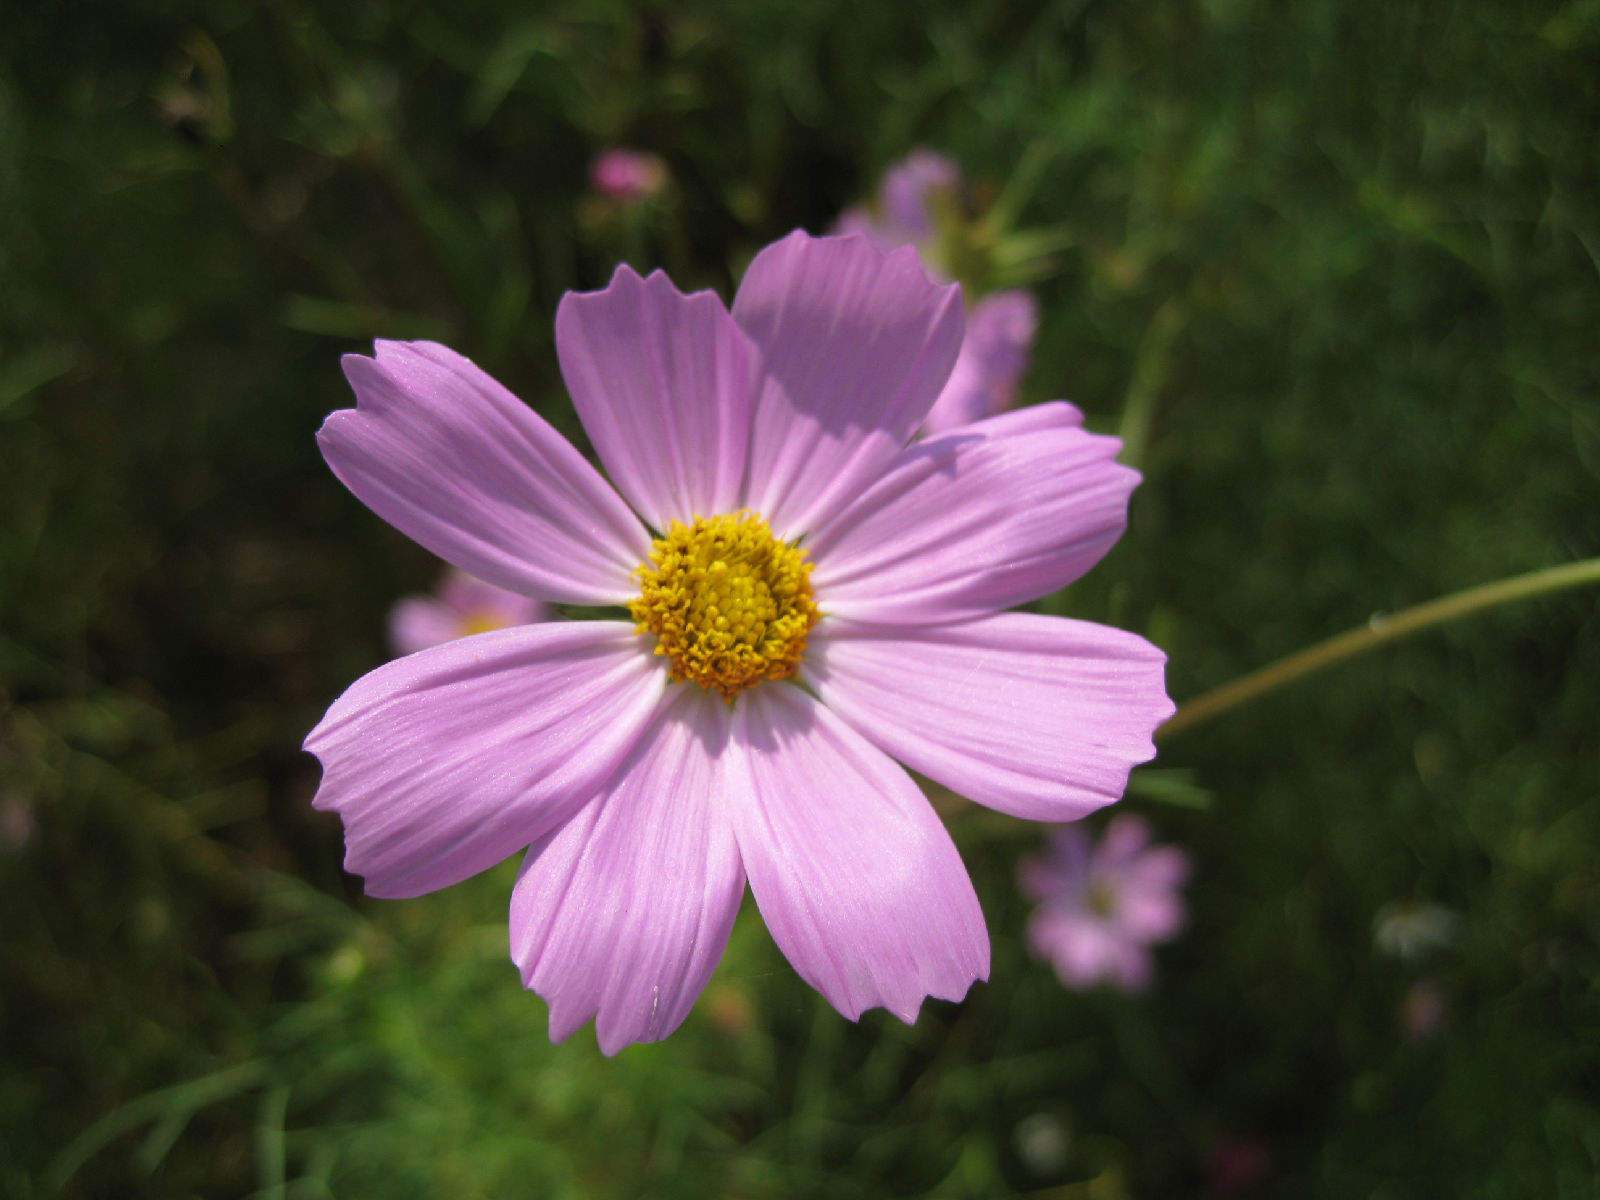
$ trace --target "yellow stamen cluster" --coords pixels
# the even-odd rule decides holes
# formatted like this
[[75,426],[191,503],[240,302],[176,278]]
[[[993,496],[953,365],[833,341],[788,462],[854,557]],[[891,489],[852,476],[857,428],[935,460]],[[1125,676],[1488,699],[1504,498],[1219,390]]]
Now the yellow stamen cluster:
[[634,571],[642,594],[628,605],[641,633],[649,630],[659,639],[655,653],[669,657],[673,681],[692,680],[732,701],[739,692],[762,681],[789,678],[798,672],[809,633],[819,616],[810,584],[811,564],[802,548],[778,541],[763,518],[748,510],[709,518],[696,517],[691,526],[674,520],[664,536],[654,540],[649,559]]
[[502,629],[507,626],[506,620],[498,613],[486,610],[467,613],[460,621],[460,636],[464,637]]
[[1102,917],[1109,917],[1115,914],[1119,906],[1116,890],[1102,881],[1092,881],[1087,890],[1087,906],[1094,915]]

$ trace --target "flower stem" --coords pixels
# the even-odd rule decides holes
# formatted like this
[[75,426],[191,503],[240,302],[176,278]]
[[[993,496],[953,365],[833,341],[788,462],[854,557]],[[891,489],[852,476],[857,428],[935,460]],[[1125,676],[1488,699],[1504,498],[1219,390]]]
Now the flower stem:
[[1142,337],[1134,367],[1134,371],[1122,408],[1122,417],[1118,435],[1124,444],[1119,459],[1126,465],[1138,468],[1143,460],[1157,399],[1167,380],[1173,346],[1187,318],[1177,300],[1169,299],[1158,309]]
[[1591,558],[1482,585],[1412,607],[1392,615],[1376,614],[1364,625],[1322,641],[1213,689],[1181,705],[1175,715],[1156,732],[1156,741],[1162,741],[1299,679],[1384,644],[1483,610],[1546,593],[1600,582],[1600,558]]

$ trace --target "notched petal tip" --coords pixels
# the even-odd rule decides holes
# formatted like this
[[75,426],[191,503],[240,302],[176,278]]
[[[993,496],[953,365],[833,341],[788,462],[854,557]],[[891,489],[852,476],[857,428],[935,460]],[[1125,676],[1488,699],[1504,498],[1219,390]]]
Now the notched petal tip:
[[352,378],[351,371],[381,370],[394,367],[408,359],[421,358],[436,363],[450,364],[454,359],[465,363],[464,357],[440,343],[422,340],[374,339],[372,354],[350,352],[341,356],[341,365],[347,377]]
[[[928,286],[944,296],[946,305],[954,304],[961,308],[965,325],[964,289],[959,281],[942,282],[933,275],[916,247],[908,244],[889,251],[885,254],[886,266],[895,269],[914,268]],[[882,252],[870,240],[859,234],[849,235],[865,242]]]
[[[627,300],[661,309],[683,304],[695,311],[709,307],[726,312],[726,306],[718,293],[708,288],[686,292],[678,288],[665,271],[658,268],[643,277],[627,264],[620,264],[605,287],[586,291],[566,291],[558,303],[556,318],[558,347],[565,336],[577,334],[574,323],[583,319],[584,310],[589,310],[598,319],[604,319],[608,301]],[[563,329],[571,331],[564,336]]]
[[[630,264],[624,262],[617,265],[607,286],[603,291],[620,285],[625,286],[642,282],[645,277],[640,275]],[[659,269],[650,273],[651,277],[663,274]],[[580,295],[585,293],[569,293],[568,295],[576,294]]]
[[342,414],[359,412],[363,415],[375,415],[391,407],[395,400],[402,399],[416,383],[403,377],[409,368],[419,371],[445,371],[454,374],[478,370],[470,360],[441,344],[429,341],[406,341],[375,339],[373,355],[352,352],[342,355],[340,361],[342,371],[355,396],[355,408],[334,410],[324,422],[320,433],[329,429],[329,422]]
[[347,379],[352,379],[352,371],[360,372],[376,365],[376,356],[355,352],[348,352],[340,356],[341,367]]
[[926,994],[909,998],[887,999],[864,1007],[852,1014],[839,1010],[851,1020],[857,1022],[867,1013],[879,1007],[908,1026],[914,1026],[920,1018],[921,1011],[929,1000],[959,1005],[965,1001],[975,985],[988,982],[991,968],[991,951],[989,942],[985,938],[981,968],[975,965],[970,976],[961,982],[949,982],[947,986],[931,985]]
[[817,238],[798,231],[757,253],[741,281],[731,313],[761,352],[767,378],[760,403],[753,414],[747,499],[786,540],[818,529],[878,477],[919,428],[947,380],[960,351],[964,318],[959,287],[933,284],[912,250],[886,251],[859,234]]
[[471,365],[470,360],[445,344],[428,339],[379,339],[374,339],[374,357],[378,360],[412,357],[425,359],[433,363],[450,366],[463,364]]
[[[558,302],[555,325],[558,345],[563,337],[562,331],[581,319],[582,310],[603,306],[605,301],[634,293],[646,286],[646,279],[626,263],[618,264],[606,286],[588,290],[570,290],[563,293]],[[662,273],[657,270],[650,278]]]
[[[797,228],[784,237],[762,249],[752,261],[752,268],[764,260],[779,259],[792,266],[802,260],[821,256],[848,263],[869,260],[877,264],[880,271],[914,271],[928,289],[942,294],[945,305],[954,304],[965,311],[962,302],[963,289],[959,282],[942,282],[934,276],[914,245],[906,244],[890,248],[862,231],[847,231],[817,236]],[[847,256],[840,260],[839,250],[847,251]]]
[[[357,408],[365,407],[368,401],[368,394],[372,389],[386,387],[386,376],[376,357],[351,352],[341,356],[340,365],[347,382],[355,394]],[[351,410],[339,408],[336,413]]]
[[614,270],[610,279],[604,287],[587,290],[570,290],[564,293],[558,303],[557,322],[562,322],[562,312],[576,305],[580,307],[590,300],[636,289],[644,291],[652,300],[662,293],[669,293],[672,298],[703,303],[708,301],[720,307],[725,307],[721,298],[715,290],[706,288],[686,292],[679,288],[663,269],[657,268],[643,276],[628,263],[620,263]]
[[1122,797],[1131,768],[1155,756],[1152,733],[1174,710],[1164,684],[1164,654],[1137,634],[1064,618],[1008,613],[959,624],[915,630],[859,626],[820,639],[804,675],[831,709],[898,761],[973,800],[1024,819],[1073,821]]
[[532,409],[468,359],[434,342],[379,342],[376,358],[348,355],[342,364],[358,403],[329,415],[318,435],[319,448],[335,475],[380,517],[453,565],[494,585],[548,601],[582,604],[625,602],[633,590],[628,575],[649,548],[645,530],[620,497],[591,464]]
[[817,531],[808,545],[816,566],[815,583],[835,616],[876,624],[938,624],[982,616],[1035,600],[1077,580],[1107,553],[1126,528],[1129,498],[1139,479],[1135,471],[1115,461],[1117,439],[1089,433],[1077,424],[1078,411],[1063,403],[1008,413],[954,428],[910,447],[872,486],[856,493],[835,520]]
[[958,1000],[990,969],[989,942],[979,902],[950,836],[906,773],[797,688],[757,688],[740,699],[734,742],[743,744],[730,811],[755,900],[776,943],[800,975],[846,1017],[855,1021],[867,1008],[882,1007],[903,1021],[914,1022],[925,997]]
[[409,896],[447,886],[493,865],[566,821],[619,767],[660,702],[664,680],[625,623],[595,621],[524,625],[449,642],[385,664],[356,682],[339,697],[305,743],[324,768],[312,807],[338,813],[344,824],[347,870],[365,878],[372,896]]
[[715,293],[704,290],[685,295],[659,270],[645,279],[620,270],[605,290],[565,295],[556,319],[556,354],[577,414],[613,484],[651,527],[665,529],[669,521],[738,508],[745,474],[751,409],[760,374],[760,354]]
[[726,723],[727,715],[707,710],[721,702],[680,690],[669,697],[610,784],[567,825],[531,846],[513,892],[510,917],[511,952],[524,984],[549,1003],[551,1038],[559,1042],[593,1018],[601,1051],[610,1056],[630,1044],[664,1039],[685,1020],[722,955],[745,889],[745,877],[733,833],[720,807],[726,763],[700,735],[703,724]]

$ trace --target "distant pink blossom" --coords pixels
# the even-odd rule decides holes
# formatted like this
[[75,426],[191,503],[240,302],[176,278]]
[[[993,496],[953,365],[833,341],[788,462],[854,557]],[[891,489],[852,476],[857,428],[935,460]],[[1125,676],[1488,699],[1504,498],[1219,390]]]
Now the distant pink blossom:
[[36,827],[35,806],[29,798],[15,791],[0,795],[0,849],[10,852],[20,851],[32,840]]
[[941,208],[953,209],[959,205],[964,179],[958,166],[948,157],[926,149],[917,149],[885,171],[873,207],[858,206],[846,210],[839,219],[839,232],[857,232],[866,234],[888,250],[910,244],[927,251],[931,239],[938,233],[937,216]]
[[[1007,289],[969,300],[967,328],[958,362],[923,426],[926,434],[938,433],[1012,407],[1020,378],[1026,370],[1038,322],[1036,300],[1026,289]],[[837,233],[862,233],[887,249],[913,244],[935,276],[946,280],[953,274],[944,259],[944,239],[949,232],[940,223],[961,219],[963,176],[951,158],[920,148],[885,172],[873,205],[848,208],[835,224]]]
[[923,433],[934,435],[1012,407],[1019,381],[1028,364],[1029,351],[1037,326],[1037,304],[1031,293],[1021,288],[994,292],[971,304],[962,348],[947,383],[924,422]]
[[1180,889],[1190,870],[1187,856],[1176,847],[1151,845],[1149,828],[1142,819],[1127,813],[1111,820],[1098,844],[1086,830],[1077,827],[1052,829],[1046,853],[1024,860],[1019,873],[1023,892],[1038,904],[1027,927],[1030,946],[1037,955],[1053,965],[1064,986],[1080,990],[1103,982],[1130,992],[1144,989],[1154,976],[1149,946],[1172,938],[1184,925],[1185,911]]
[[1423,979],[1413,983],[1402,999],[1397,1015],[1400,1029],[1411,1040],[1424,1040],[1439,1032],[1445,1021],[1447,1010],[1444,994],[1436,981]]
[[614,147],[602,152],[590,164],[590,185],[600,194],[616,201],[627,203],[638,202],[659,195],[665,188],[669,177],[667,165],[661,157],[653,153]]
[[391,609],[389,621],[390,643],[396,654],[410,654],[463,637],[546,619],[549,610],[540,601],[484,582],[462,572],[453,571],[446,574],[432,596],[406,596]]
[[1272,1169],[1272,1155],[1265,1144],[1252,1138],[1233,1137],[1215,1146],[1206,1165],[1206,1194],[1227,1197],[1247,1195],[1257,1190],[1270,1176]]
[[324,768],[314,804],[344,820],[347,864],[376,896],[409,897],[451,885],[527,848],[511,902],[511,953],[525,984],[546,998],[556,1041],[594,1019],[602,1052],[666,1036],[683,1021],[720,959],[748,882],[776,943],[801,975],[851,1020],[877,1005],[910,1023],[928,996],[956,1000],[989,971],[989,945],[976,895],[952,840],[904,766],[1000,811],[1028,819],[1071,821],[1120,797],[1131,766],[1153,755],[1152,730],[1170,715],[1162,653],[1139,636],[1087,622],[1004,611],[1057,590],[1086,572],[1120,536],[1137,473],[1117,463],[1118,441],[1086,432],[1070,404],[1045,404],[912,442],[957,358],[963,333],[958,290],[931,282],[910,249],[887,252],[861,237],[815,239],[796,232],[755,256],[731,305],[620,266],[604,291],[565,296],[556,317],[556,350],[573,403],[610,483],[543,419],[466,359],[438,344],[378,342],[375,356],[344,359],[358,407],[331,413],[318,438],[332,471],[378,515],[463,571],[550,604],[627,608],[632,620],[543,621],[446,643],[383,665],[348,688],[306,740]]

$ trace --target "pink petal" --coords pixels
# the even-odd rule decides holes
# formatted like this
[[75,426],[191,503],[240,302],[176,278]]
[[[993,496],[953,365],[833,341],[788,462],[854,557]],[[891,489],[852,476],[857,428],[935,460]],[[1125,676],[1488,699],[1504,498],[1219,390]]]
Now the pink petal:
[[1124,529],[1128,499],[1140,476],[1114,461],[1121,442],[1083,431],[1076,408],[1057,402],[1011,413],[962,427],[909,448],[878,482],[818,532],[810,543],[815,591],[826,614],[875,623],[931,623],[975,617],[1037,599],[1079,578],[1109,550]]
[[716,296],[708,291],[684,297],[660,271],[645,280],[623,265],[603,292],[565,295],[557,313],[556,340],[563,373],[579,415],[611,480],[647,522],[662,531],[670,520],[726,512],[738,507],[744,474],[752,402],[759,373],[759,354]]
[[1151,980],[1151,957],[1140,943],[1127,941],[1100,918],[1073,913],[1054,913],[1041,908],[1033,914],[1028,924],[1028,940],[1034,952],[1051,963],[1065,987],[1080,989],[1106,982],[1130,991],[1141,990]]
[[926,995],[958,1001],[989,969],[988,941],[976,895],[953,843],[922,794],[904,772],[799,688],[767,683],[740,696],[734,712],[733,743],[745,750],[743,779],[733,784],[730,812],[751,886],[773,938],[802,977],[852,1021],[868,1008],[881,1005],[906,1022],[913,1022]]
[[1138,993],[1147,990],[1154,978],[1154,959],[1148,948],[1138,941],[1119,941],[1107,966],[1107,981],[1129,993]]
[[396,654],[407,655],[442,644],[460,637],[462,632],[459,614],[439,601],[421,596],[413,596],[401,600],[392,609],[389,619],[389,641]]
[[1186,881],[1190,873],[1189,856],[1179,848],[1171,846],[1155,846],[1143,853],[1138,859],[1127,866],[1126,874],[1141,889],[1177,889]]
[[1073,906],[1077,905],[1086,886],[1091,855],[1091,839],[1085,831],[1075,826],[1057,826],[1050,830],[1045,853],[1027,856],[1018,865],[1018,883],[1024,894],[1040,904]]
[[1107,825],[1095,850],[1094,861],[1096,869],[1120,873],[1125,866],[1138,858],[1150,844],[1152,835],[1149,825],[1142,817],[1132,813],[1119,813]]
[[551,614],[541,602],[530,597],[500,588],[459,571],[451,571],[444,577],[432,597],[414,596],[400,600],[391,611],[389,619],[389,637],[392,648],[399,655],[414,653],[469,634],[549,619]]
[[610,1056],[631,1043],[664,1039],[682,1023],[721,958],[744,892],[745,876],[724,804],[729,714],[725,704],[692,685],[676,688],[603,794],[570,822],[530,849],[514,890],[511,909],[511,952],[526,984],[550,1003],[550,1038],[560,1042],[593,1017],[601,1050]]
[[359,406],[330,413],[317,437],[323,454],[336,475],[377,515],[442,558],[490,583],[552,601],[582,604],[623,604],[636,593],[629,576],[649,552],[649,538],[622,500],[574,448],[534,412],[464,357],[432,342],[379,342],[374,359],[351,354],[342,361]]
[[440,584],[437,593],[441,601],[453,609],[462,624],[476,620],[495,621],[494,629],[548,619],[552,615],[540,601],[513,591],[509,591],[460,572],[450,572]]
[[1154,756],[1151,732],[1175,710],[1163,687],[1164,654],[1138,635],[1087,622],[1012,612],[951,626],[892,629],[843,626],[819,627],[809,648],[803,676],[825,703],[880,748],[917,771],[978,802],[1026,819],[1070,821],[1121,797],[1131,767]]
[[955,193],[963,183],[959,167],[948,157],[926,149],[917,149],[886,171],[880,185],[879,195],[884,223],[893,236],[910,242],[930,236],[935,232],[936,199],[940,193]]
[[1019,380],[1027,367],[1029,352],[1037,325],[1037,306],[1032,294],[1019,288],[986,295],[971,307],[961,350],[948,381],[923,424],[924,434],[933,435],[992,415],[1011,407]]
[[1175,935],[1184,926],[1185,906],[1179,889],[1189,873],[1188,856],[1175,846],[1154,846],[1120,868],[1116,880],[1117,895],[1116,921],[1130,938],[1147,942],[1161,942]]
[[890,243],[882,234],[876,219],[865,207],[854,206],[844,210],[829,229],[829,233],[836,236],[857,234],[868,237],[885,250],[895,249],[899,243]]
[[611,148],[597,155],[590,165],[590,184],[602,196],[621,203],[636,203],[658,195],[670,181],[666,162],[654,153],[623,148]]
[[345,825],[347,870],[365,877],[368,894],[383,897],[411,897],[458,882],[512,855],[565,820],[616,771],[660,701],[666,674],[628,624],[596,621],[525,625],[450,642],[389,663],[362,677],[338,699],[305,744],[321,761],[325,771],[313,804],[339,813]]
[[1149,891],[1141,890],[1131,883],[1125,882],[1119,892],[1114,921],[1127,940],[1148,944],[1168,940],[1181,930],[1185,921],[1185,905],[1177,893],[1167,890]]
[[733,315],[764,355],[767,380],[754,413],[748,505],[767,518],[775,533],[788,541],[818,527],[883,471],[919,426],[947,378],[960,346],[963,320],[958,286],[933,284],[910,247],[887,253],[861,235],[816,239],[798,231],[761,251],[748,268],[734,302]]

